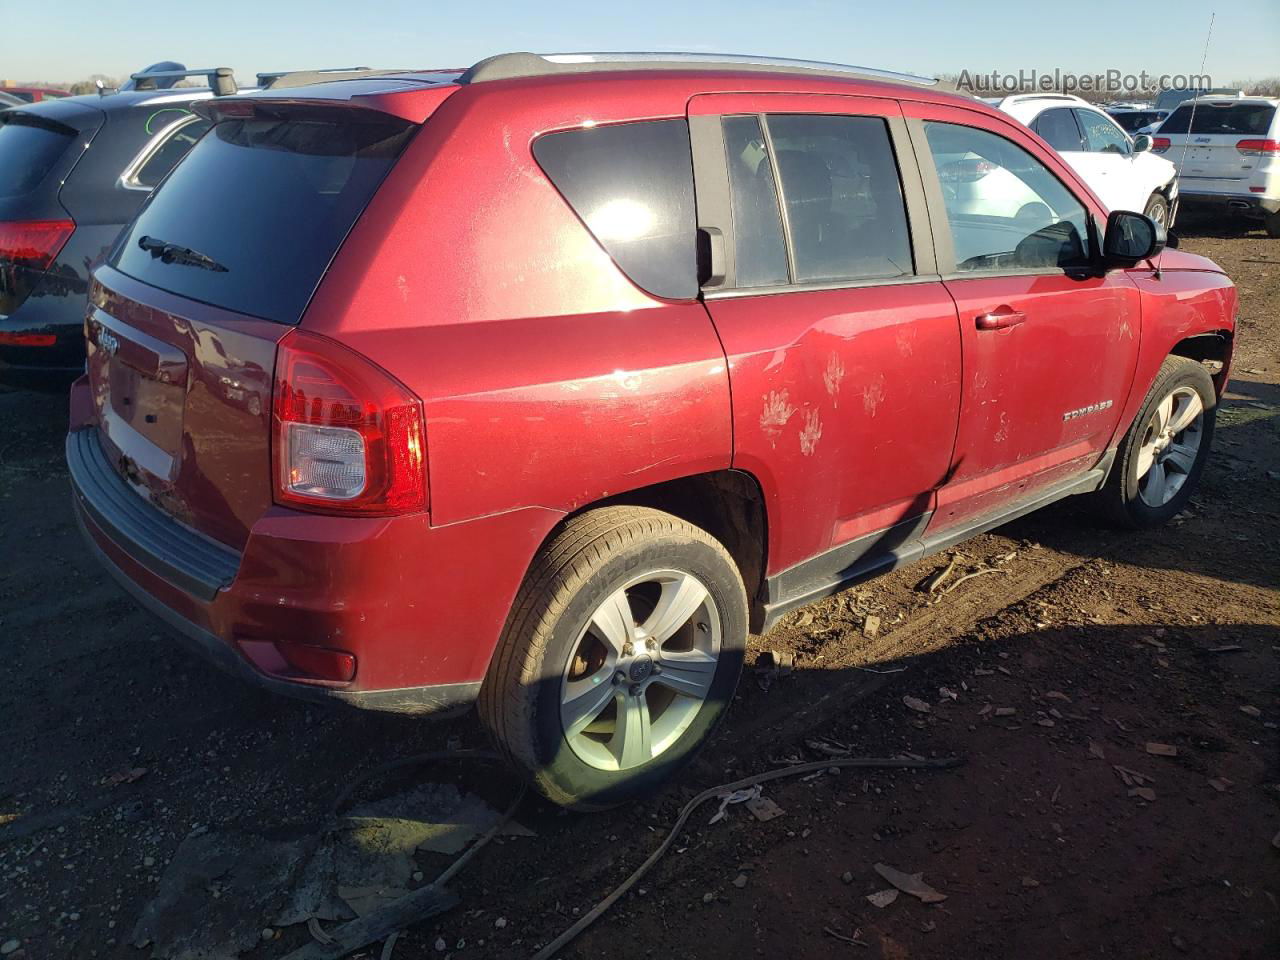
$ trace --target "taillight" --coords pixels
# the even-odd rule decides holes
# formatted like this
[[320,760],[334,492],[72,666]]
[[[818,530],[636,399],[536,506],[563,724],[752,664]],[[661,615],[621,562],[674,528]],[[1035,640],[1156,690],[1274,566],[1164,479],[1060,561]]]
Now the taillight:
[[1240,154],[1247,156],[1280,155],[1280,141],[1269,139],[1246,139],[1237,142],[1236,148]]
[[285,506],[327,513],[385,516],[424,510],[426,503],[424,425],[421,401],[400,382],[362,356],[325,337],[294,329],[279,344],[275,373],[273,457],[276,477],[274,501]]
[[40,270],[48,269],[74,230],[76,225],[70,220],[25,221],[0,222],[0,261],[9,261]]
[[41,347],[54,346],[57,338],[55,334],[14,333],[0,332],[0,345],[27,346]]
[[1171,146],[1171,140],[1166,137],[1154,137],[1152,141],[1152,152],[1157,153],[1165,153]]

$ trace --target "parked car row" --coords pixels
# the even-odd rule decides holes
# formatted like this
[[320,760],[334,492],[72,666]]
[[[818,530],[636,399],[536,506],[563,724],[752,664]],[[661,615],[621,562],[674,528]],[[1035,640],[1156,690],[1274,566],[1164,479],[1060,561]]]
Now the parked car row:
[[[122,88],[94,95],[47,99],[0,112],[0,384],[62,389],[84,370],[83,321],[90,273],[153,189],[211,125],[193,112],[194,105],[218,95],[241,95],[229,68],[190,69],[168,60],[133,75]],[[301,73],[259,74],[256,89],[287,81]],[[176,87],[179,81],[205,80],[205,87]]]
[[[75,207],[76,179],[20,214],[26,223],[5,270],[31,288],[25,303],[57,299],[48,274],[65,256],[51,233],[126,222],[116,238],[85,244],[66,277],[82,286],[86,372],[72,384],[66,449],[77,517],[92,552],[129,593],[209,658],[257,685],[298,697],[420,715],[473,705],[503,751],[549,799],[585,810],[613,805],[653,787],[692,757],[732,702],[749,630],[764,632],[791,610],[1072,494],[1086,494],[1117,524],[1154,527],[1182,510],[1206,462],[1235,335],[1236,291],[1215,263],[1177,250],[1157,219],[1111,206],[1075,163],[1013,116],[921,78],[829,64],[680,54],[506,55],[460,70],[289,76],[234,94],[135,91],[105,110],[76,100],[0,126],[0,175],[14,207],[72,173],[104,131],[153,116],[147,149],[102,174],[123,206],[98,214]],[[1064,108],[1083,149],[1095,129],[1076,103],[1009,103],[1031,121]],[[1133,168],[1150,154],[1114,151]]]

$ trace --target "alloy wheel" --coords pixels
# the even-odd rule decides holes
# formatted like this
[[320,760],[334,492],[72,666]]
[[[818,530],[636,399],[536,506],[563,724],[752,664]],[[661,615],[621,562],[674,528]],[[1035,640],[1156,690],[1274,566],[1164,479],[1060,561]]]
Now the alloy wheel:
[[1204,406],[1199,394],[1193,387],[1183,386],[1172,391],[1155,408],[1146,427],[1136,461],[1136,472],[1139,496],[1148,507],[1159,508],[1168,503],[1178,494],[1196,463],[1203,438]]
[[659,570],[639,575],[612,593],[595,610],[579,634],[561,679],[561,720],[565,738],[578,759],[597,769],[616,771],[643,765],[669,749],[692,723],[707,698],[717,671],[721,646],[720,616],[708,589],[692,574],[673,570]]

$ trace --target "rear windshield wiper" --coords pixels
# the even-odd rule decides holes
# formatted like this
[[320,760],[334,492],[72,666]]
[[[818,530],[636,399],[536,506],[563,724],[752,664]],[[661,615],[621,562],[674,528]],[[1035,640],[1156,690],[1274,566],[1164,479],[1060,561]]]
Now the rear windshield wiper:
[[206,255],[192,249],[144,235],[138,239],[138,246],[163,262],[197,267],[217,272],[228,272],[228,268]]

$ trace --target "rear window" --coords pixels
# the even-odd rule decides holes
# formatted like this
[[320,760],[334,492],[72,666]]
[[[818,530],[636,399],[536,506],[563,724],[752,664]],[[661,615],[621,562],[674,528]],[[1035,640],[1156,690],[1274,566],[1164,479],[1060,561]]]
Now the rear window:
[[204,135],[121,236],[111,262],[124,273],[163,290],[237,312],[287,324],[296,324],[330,261],[415,129],[411,123],[387,118],[268,118],[222,120]]
[[1276,108],[1270,104],[1242,103],[1225,106],[1216,106],[1211,103],[1198,103],[1194,106],[1186,103],[1175,110],[1159,129],[1160,134],[1194,134],[1240,136],[1264,136],[1269,132]]
[[686,300],[697,296],[696,227],[691,152],[687,122],[681,119],[611,125],[544,135],[533,144],[534,158],[604,249],[635,284],[656,296]]
[[72,130],[37,120],[21,113],[7,111],[0,114],[0,198],[19,196],[28,192],[39,184],[52,168],[75,137]]

